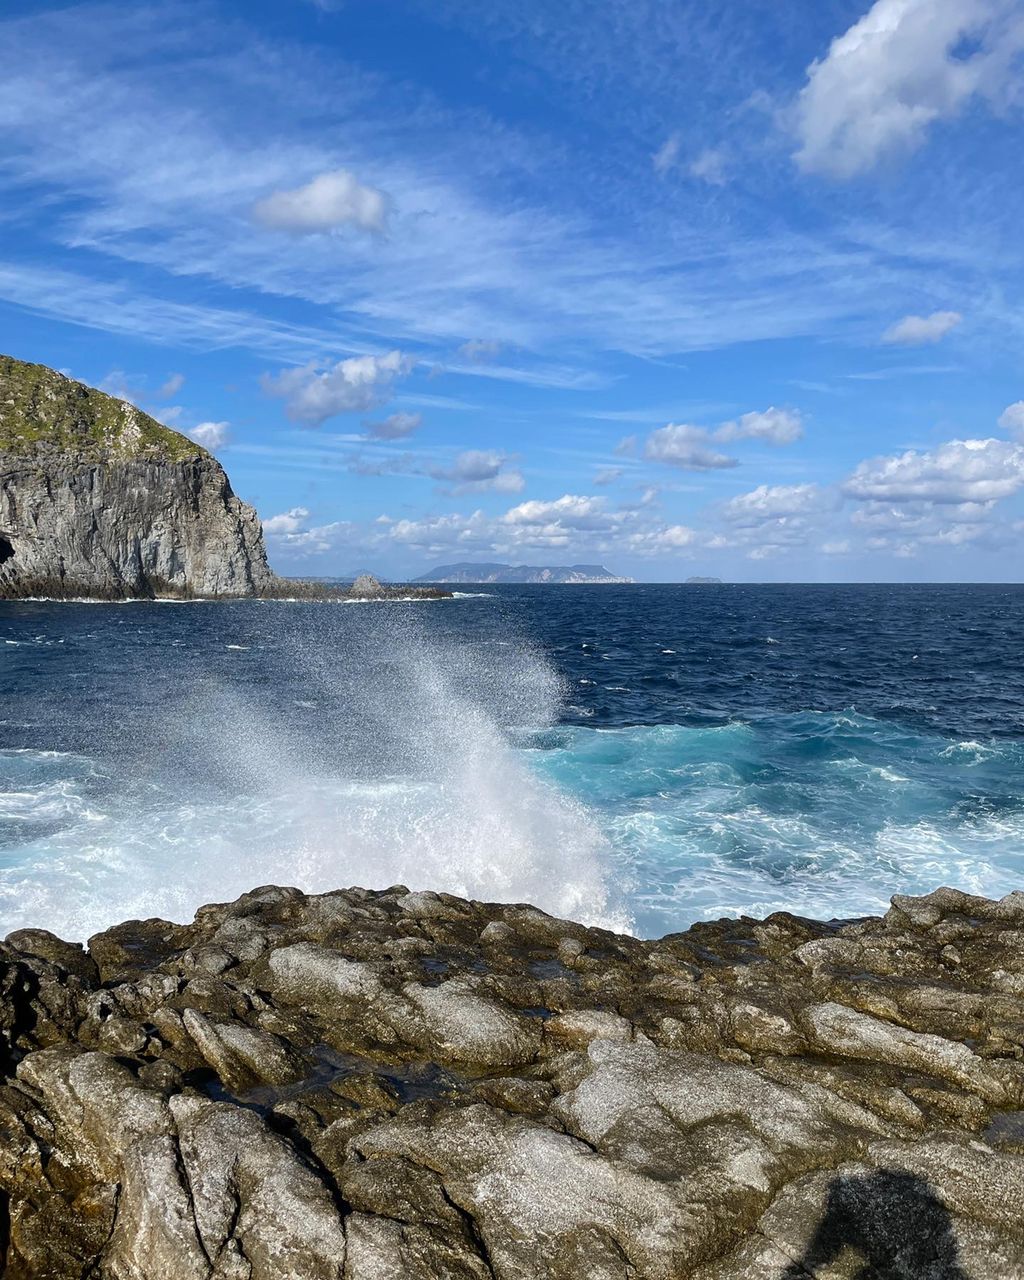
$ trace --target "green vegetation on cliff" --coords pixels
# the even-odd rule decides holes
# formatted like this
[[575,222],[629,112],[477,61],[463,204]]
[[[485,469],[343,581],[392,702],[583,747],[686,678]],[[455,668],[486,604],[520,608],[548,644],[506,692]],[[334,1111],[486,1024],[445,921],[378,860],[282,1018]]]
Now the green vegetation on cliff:
[[46,366],[21,361],[0,354],[0,451],[17,454],[30,454],[47,447],[84,458],[150,458],[176,461],[205,456],[206,451],[194,441],[162,424],[130,404],[67,377]]

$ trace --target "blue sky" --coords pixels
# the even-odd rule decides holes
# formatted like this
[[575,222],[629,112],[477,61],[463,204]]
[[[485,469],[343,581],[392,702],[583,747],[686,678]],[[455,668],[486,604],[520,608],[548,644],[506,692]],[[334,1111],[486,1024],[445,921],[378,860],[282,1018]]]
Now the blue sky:
[[126,397],[211,446],[265,521],[274,567],[296,574],[374,570],[398,578],[450,561],[596,562],[649,581],[712,573],[733,580],[1019,580],[1024,521],[1024,0],[731,0],[721,5],[667,0],[237,0],[65,5],[7,0],[0,23],[0,351],[49,364]]

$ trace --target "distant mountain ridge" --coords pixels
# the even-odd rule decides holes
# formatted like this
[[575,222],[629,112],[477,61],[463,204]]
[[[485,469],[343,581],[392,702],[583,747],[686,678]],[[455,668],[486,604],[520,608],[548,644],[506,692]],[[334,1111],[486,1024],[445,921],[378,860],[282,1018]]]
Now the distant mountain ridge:
[[619,584],[632,583],[635,579],[614,574],[602,565],[540,566],[521,565],[515,566],[502,563],[482,563],[460,562],[438,567],[416,579],[416,583],[435,583],[473,585],[508,583],[513,584]]

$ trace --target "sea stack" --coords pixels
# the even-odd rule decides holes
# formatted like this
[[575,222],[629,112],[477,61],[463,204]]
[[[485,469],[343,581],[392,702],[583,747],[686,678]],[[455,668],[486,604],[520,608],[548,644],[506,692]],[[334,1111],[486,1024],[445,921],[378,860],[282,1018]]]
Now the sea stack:
[[42,366],[0,355],[0,598],[50,597],[65,598],[245,597],[276,593],[281,584],[268,566],[260,520],[254,509],[237,498],[220,463],[198,444],[127,403]]

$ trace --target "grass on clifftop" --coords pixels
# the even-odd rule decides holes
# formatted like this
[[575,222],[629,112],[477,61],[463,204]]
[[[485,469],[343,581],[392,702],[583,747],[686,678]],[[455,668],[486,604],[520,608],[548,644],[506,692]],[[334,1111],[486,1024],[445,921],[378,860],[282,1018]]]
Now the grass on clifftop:
[[133,405],[71,379],[46,366],[24,362],[0,354],[0,451],[19,454],[35,453],[40,447],[51,447],[67,453],[88,457],[151,458],[175,461],[206,456],[206,451],[191,439],[163,425]]

